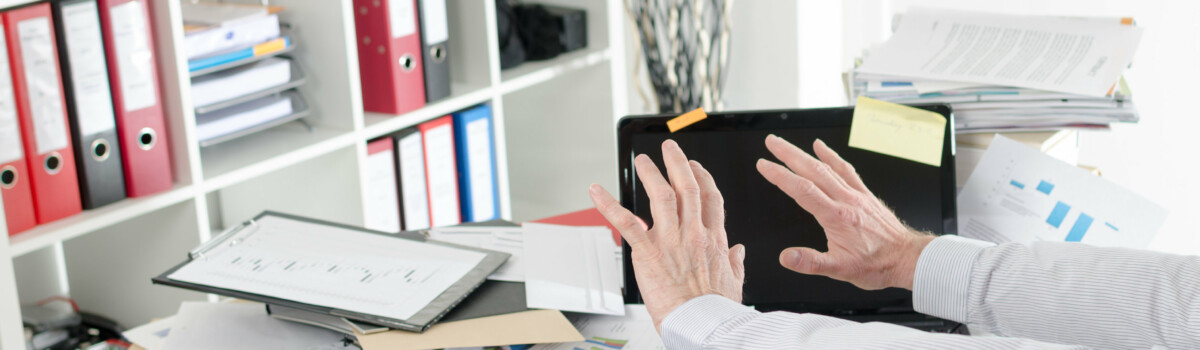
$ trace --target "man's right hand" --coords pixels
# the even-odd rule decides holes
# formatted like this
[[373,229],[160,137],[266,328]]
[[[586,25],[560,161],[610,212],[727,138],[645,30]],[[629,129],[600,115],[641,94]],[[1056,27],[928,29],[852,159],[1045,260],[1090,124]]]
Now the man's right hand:
[[911,290],[916,264],[922,250],[934,237],[914,230],[903,224],[892,211],[868,190],[852,166],[819,139],[813,144],[818,160],[782,138],[770,134],[765,141],[768,150],[787,166],[762,159],[758,161],[757,168],[764,177],[791,197],[805,210],[813,215],[824,229],[827,237],[829,250],[823,253],[807,247],[794,247],[786,249],[780,254],[780,262],[783,266],[799,273],[821,275],[848,282],[867,290],[897,287]]

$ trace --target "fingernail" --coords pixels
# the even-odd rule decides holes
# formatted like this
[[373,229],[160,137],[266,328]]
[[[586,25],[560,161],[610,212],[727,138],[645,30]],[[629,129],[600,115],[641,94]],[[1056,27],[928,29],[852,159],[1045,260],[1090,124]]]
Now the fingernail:
[[598,184],[592,183],[589,187],[589,192],[593,194],[599,194],[601,190],[601,186]]
[[767,138],[770,139],[772,139],[779,138],[779,137],[773,134],[769,134]]
[[797,251],[793,250],[789,250],[784,253],[784,263],[789,266],[798,266],[801,261],[801,254]]

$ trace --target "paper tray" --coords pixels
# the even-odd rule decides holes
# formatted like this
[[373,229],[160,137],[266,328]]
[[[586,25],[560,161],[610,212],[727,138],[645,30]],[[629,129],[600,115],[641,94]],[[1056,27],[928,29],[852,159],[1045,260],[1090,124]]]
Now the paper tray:
[[189,72],[189,77],[193,78],[211,73],[220,71],[260,61],[264,59],[292,52],[295,48],[296,44],[295,40],[291,40],[289,35],[281,35],[281,37],[289,37],[288,46],[281,50],[257,56],[251,57],[236,61],[221,64]]
[[263,123],[228,134],[205,140],[198,141],[201,147],[206,147],[218,144],[252,134],[300,119],[310,114],[311,109],[301,94],[297,91],[293,90],[289,90],[281,93],[290,97],[293,111],[292,113]]
[[297,62],[289,57],[288,57],[291,70],[291,79],[286,83],[231,99],[202,106],[197,106],[194,111],[197,115],[211,112],[275,94],[303,85],[307,78]]

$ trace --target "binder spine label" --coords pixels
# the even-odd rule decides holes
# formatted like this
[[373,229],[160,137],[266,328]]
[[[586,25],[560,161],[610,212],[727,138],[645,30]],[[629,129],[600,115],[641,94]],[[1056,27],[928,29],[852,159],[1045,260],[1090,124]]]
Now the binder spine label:
[[70,145],[64,117],[58,71],[50,20],[47,16],[20,21],[17,26],[20,40],[24,74],[28,84],[31,114],[33,119],[38,155],[66,148]]
[[390,0],[388,3],[388,8],[391,38],[398,38],[414,34],[416,31],[416,17],[414,12],[415,6],[414,0]]
[[426,180],[423,142],[421,133],[415,132],[400,139],[398,143],[398,157],[400,172],[401,200],[404,204],[402,207],[405,230],[414,230],[430,228],[430,216],[428,205],[428,197],[426,189]]
[[80,133],[85,137],[116,128],[111,96],[97,7],[95,2],[86,1],[63,6],[64,32],[59,34],[65,36],[73,90],[73,101]]
[[489,119],[482,118],[467,123],[465,127],[467,150],[469,166],[470,194],[472,219],[476,221],[491,219],[497,216],[495,210],[493,196],[494,192],[493,181],[493,174],[491,164],[491,136]]
[[423,21],[422,27],[425,38],[424,44],[429,45],[446,41],[449,37],[447,11],[445,0],[423,0],[422,15]]
[[123,102],[125,111],[134,111],[153,106],[157,104],[157,95],[153,70],[155,63],[153,59],[153,53],[149,46],[148,27],[145,9],[140,1],[131,1],[124,4],[118,5],[111,8],[112,28],[115,43]]
[[14,101],[14,94],[11,76],[11,72],[8,68],[9,64],[6,39],[3,26],[0,26],[0,165],[21,159],[24,153]]

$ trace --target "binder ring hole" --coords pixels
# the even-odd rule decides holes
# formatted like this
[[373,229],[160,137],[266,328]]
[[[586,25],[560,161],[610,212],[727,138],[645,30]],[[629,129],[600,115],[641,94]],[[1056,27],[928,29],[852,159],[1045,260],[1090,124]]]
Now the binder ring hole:
[[138,140],[138,146],[143,150],[149,150],[153,148],[157,141],[156,132],[152,129],[147,127],[142,129],[139,133]]
[[44,161],[44,165],[45,169],[48,173],[52,175],[56,174],[61,171],[62,163],[61,155],[56,152],[52,152]]
[[13,187],[17,182],[18,178],[16,170],[14,166],[8,165],[0,169],[0,188],[8,189]]
[[110,147],[108,143],[105,139],[97,139],[91,144],[92,153],[92,157],[97,161],[103,161],[109,158],[110,154]]
[[412,71],[415,67],[415,61],[412,55],[406,54],[399,58],[398,63],[403,69],[405,72]]
[[430,54],[434,61],[439,63],[445,60],[446,56],[446,50],[444,49],[444,45],[436,45],[430,49]]

